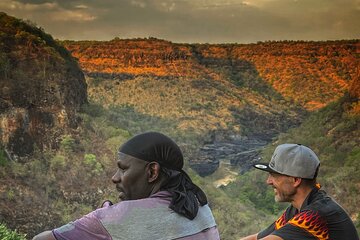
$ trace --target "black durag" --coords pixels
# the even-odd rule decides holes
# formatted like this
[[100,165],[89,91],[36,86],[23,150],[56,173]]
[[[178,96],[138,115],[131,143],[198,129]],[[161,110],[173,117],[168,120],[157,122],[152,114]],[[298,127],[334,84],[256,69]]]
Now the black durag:
[[199,204],[202,206],[207,204],[207,199],[205,194],[199,187],[194,184],[190,178],[182,168],[184,164],[182,152],[176,143],[168,137],[163,134],[156,132],[147,132],[135,136],[130,139],[119,148],[119,153],[123,153],[148,162],[158,162],[163,172],[167,176],[167,180],[162,185],[160,190],[166,190],[172,194],[172,199],[169,208],[189,219],[194,219],[196,216],[199,208]]

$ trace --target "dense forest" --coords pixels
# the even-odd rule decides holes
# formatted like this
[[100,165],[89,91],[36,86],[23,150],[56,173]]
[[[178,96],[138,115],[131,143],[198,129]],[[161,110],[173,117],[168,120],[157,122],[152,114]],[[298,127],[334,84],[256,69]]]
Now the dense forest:
[[312,147],[321,159],[320,183],[350,214],[356,225],[360,230],[360,215],[358,210],[360,175],[360,95],[359,68],[360,40],[313,42],[291,41],[244,44],[182,44],[156,39],[114,39],[110,41],[57,41],[34,24],[0,13],[0,20],[0,183],[0,236],[11,236],[10,239],[26,239],[41,231],[59,226],[81,216],[98,207],[104,199],[116,200],[116,194],[110,180],[115,168],[114,157],[119,145],[135,134],[150,130],[161,131],[176,140],[184,152],[187,172],[207,193],[222,239],[235,239],[260,230],[272,221],[286,205],[275,204],[272,191],[265,184],[266,173],[250,170],[251,163],[261,158],[266,162],[277,144],[287,142],[301,143]]

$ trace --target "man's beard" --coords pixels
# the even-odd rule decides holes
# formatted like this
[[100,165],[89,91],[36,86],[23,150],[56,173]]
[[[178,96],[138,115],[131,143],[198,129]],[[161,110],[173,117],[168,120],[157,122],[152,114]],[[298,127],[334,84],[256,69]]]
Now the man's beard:
[[279,192],[277,188],[275,194],[274,198],[276,202],[291,202],[293,199],[294,194],[295,196],[296,190],[294,189],[291,191],[283,191]]

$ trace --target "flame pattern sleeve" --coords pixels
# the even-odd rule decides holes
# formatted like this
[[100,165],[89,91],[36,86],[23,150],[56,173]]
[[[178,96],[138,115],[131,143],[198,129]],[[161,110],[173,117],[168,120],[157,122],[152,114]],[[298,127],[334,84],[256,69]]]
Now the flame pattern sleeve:
[[286,212],[284,212],[275,222],[275,230],[277,230],[284,226],[287,223],[286,218]]
[[313,211],[307,210],[309,211],[303,211],[297,214],[291,219],[287,223],[298,227],[309,233],[315,237],[320,240],[329,240],[329,234],[327,225],[325,219],[320,216],[317,211]]

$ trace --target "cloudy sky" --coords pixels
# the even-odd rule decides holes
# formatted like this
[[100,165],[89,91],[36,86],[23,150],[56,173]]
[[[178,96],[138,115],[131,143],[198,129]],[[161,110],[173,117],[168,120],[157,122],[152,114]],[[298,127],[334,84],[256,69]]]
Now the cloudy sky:
[[110,40],[116,37],[122,38],[155,37],[181,43],[245,43],[270,40],[319,40],[360,39],[360,0],[0,0],[0,11],[19,18],[29,20],[41,27],[55,38],[60,39],[83,40]]

